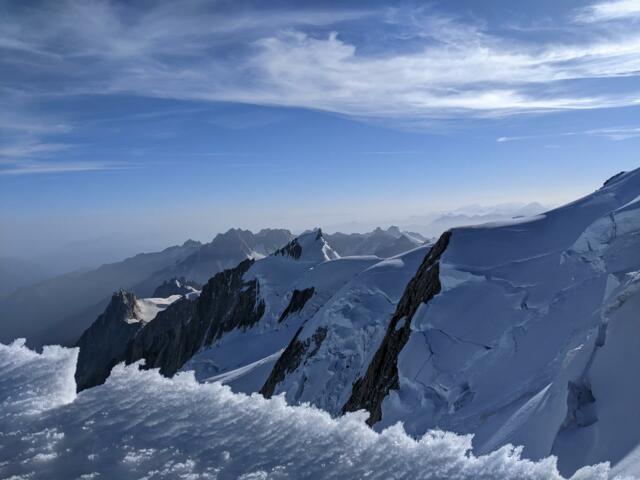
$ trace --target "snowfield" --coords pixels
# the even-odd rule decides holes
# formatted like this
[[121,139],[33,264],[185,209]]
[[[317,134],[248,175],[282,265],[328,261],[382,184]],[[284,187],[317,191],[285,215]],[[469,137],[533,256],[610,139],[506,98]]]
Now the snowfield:
[[[153,371],[140,371],[137,365],[115,367],[106,384],[75,394],[74,378],[77,350],[53,346],[44,348],[43,354],[34,353],[18,341],[10,345],[0,345],[0,477],[7,479],[141,479],[177,478],[182,479],[343,479],[348,478],[389,479],[560,479],[553,456],[534,462],[520,458],[520,449],[506,446],[486,455],[476,456],[470,453],[471,437],[431,430],[417,441],[407,435],[399,424],[378,433],[366,426],[361,411],[334,420],[328,413],[306,405],[289,407],[281,396],[268,400],[258,395],[237,394],[219,383],[199,384],[189,371],[168,379]],[[581,468],[573,479],[609,479],[608,465]]]
[[577,201],[538,216],[509,223],[452,229],[450,242],[441,257],[439,279],[443,289],[411,317],[411,334],[398,357],[398,389],[391,389],[382,404],[382,419],[375,427],[381,429],[402,421],[410,435],[418,436],[436,427],[461,434],[474,433],[474,451],[486,454],[505,444],[523,445],[523,455],[533,460],[558,455],[560,472],[568,476],[581,466],[609,461],[615,474],[640,475],[640,417],[636,403],[640,395],[640,354],[638,349],[640,298],[640,169],[611,178],[601,189]]

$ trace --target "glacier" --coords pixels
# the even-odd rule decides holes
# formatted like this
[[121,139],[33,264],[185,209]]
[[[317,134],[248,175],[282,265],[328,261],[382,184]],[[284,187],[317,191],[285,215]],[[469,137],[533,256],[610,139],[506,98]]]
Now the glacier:
[[[307,404],[290,407],[281,395],[268,399],[256,394],[233,393],[229,387],[218,383],[198,383],[192,372],[180,372],[172,378],[165,378],[156,370],[140,370],[138,364],[116,366],[105,384],[76,394],[74,378],[78,349],[47,345],[40,354],[30,350],[19,340],[8,345],[0,344],[0,477],[8,479],[162,479],[341,479],[345,478],[480,479],[561,479],[554,456],[535,461],[521,459],[521,449],[508,444],[488,454],[476,456],[471,451],[472,437],[436,430],[429,431],[418,439],[408,436],[400,423],[378,433],[365,425],[365,412],[354,412],[338,418]],[[572,478],[576,480],[607,479],[610,473],[608,463],[581,468]]]

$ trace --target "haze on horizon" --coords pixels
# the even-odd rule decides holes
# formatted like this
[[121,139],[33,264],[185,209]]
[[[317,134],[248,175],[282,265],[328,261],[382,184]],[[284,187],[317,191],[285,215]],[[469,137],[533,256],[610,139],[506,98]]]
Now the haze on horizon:
[[34,257],[82,243],[102,242],[125,253],[163,247],[192,238],[205,241],[231,227],[249,228],[284,227],[298,232],[311,227],[382,226],[474,205],[538,202],[551,207],[592,192],[614,173],[636,167],[640,141],[640,4],[639,0],[536,2],[524,10],[511,1],[362,2],[220,1],[189,0],[179,3],[67,0],[59,2],[0,1],[0,256]]

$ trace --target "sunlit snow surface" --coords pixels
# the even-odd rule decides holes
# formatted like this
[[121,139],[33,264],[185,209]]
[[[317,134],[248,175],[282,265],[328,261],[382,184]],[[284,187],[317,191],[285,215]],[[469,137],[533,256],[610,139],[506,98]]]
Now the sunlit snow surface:
[[[115,367],[106,384],[75,395],[73,376],[78,350],[47,346],[40,355],[17,343],[0,346],[0,478],[25,479],[145,479],[168,478],[199,479],[350,479],[354,478],[495,479],[560,479],[553,457],[536,463],[520,459],[517,448],[505,447],[486,456],[475,457],[469,453],[471,437],[432,431],[417,441],[407,436],[399,425],[378,434],[367,427],[359,413],[333,420],[327,413],[307,406],[290,407],[279,397],[268,400],[256,395],[235,394],[221,384],[198,384],[191,373],[182,373],[169,380],[152,371],[139,371],[136,365]],[[605,479],[608,474],[607,466],[582,468],[574,479]]]

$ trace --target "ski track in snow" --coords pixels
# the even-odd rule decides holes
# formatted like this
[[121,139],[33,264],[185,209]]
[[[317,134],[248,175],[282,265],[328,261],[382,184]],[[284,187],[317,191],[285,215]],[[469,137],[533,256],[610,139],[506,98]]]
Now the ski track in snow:
[[[219,383],[199,384],[190,372],[180,373],[172,379],[163,378],[155,371],[140,371],[137,365],[115,367],[106,384],[76,395],[73,377],[78,350],[53,346],[45,348],[42,354],[35,353],[18,341],[10,345],[0,345],[0,477],[14,479],[154,479],[165,478],[196,479],[401,479],[560,479],[554,456],[536,462],[520,459],[520,449],[506,446],[488,455],[476,456],[470,453],[471,437],[431,430],[418,440],[410,438],[399,424],[378,433],[366,426],[362,411],[335,419],[327,413],[307,405],[289,407],[281,396],[267,400],[258,395],[237,394]],[[605,464],[581,469],[573,478],[579,480],[608,478],[608,468]]]

